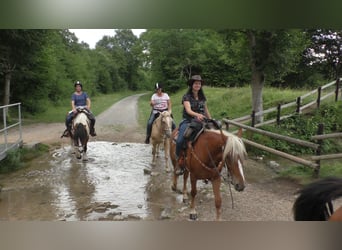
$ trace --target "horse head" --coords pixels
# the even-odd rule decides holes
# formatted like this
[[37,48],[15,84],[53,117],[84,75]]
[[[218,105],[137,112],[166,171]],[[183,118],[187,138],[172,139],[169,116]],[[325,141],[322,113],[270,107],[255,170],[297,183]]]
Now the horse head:
[[167,138],[170,138],[172,130],[172,118],[170,112],[166,111],[164,111],[160,113],[161,124],[161,128],[164,134]]
[[228,136],[224,151],[223,157],[227,165],[228,170],[228,174],[231,179],[231,182],[236,190],[239,191],[243,191],[245,187],[245,183],[246,183],[243,170],[243,164],[245,160],[247,155],[245,147],[242,140],[238,137],[232,134],[228,135]]

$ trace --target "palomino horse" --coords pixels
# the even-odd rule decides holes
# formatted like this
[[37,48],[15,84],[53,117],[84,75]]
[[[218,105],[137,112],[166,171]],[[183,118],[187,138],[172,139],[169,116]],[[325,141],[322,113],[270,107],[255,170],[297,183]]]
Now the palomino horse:
[[152,159],[152,164],[155,165],[156,163],[156,157],[159,157],[160,145],[163,144],[164,148],[164,154],[165,158],[166,170],[168,172],[170,171],[169,166],[169,158],[170,138],[172,130],[172,119],[171,115],[168,111],[164,111],[158,114],[160,115],[154,120],[152,127],[151,137],[152,151],[153,158]]
[[75,147],[74,148],[74,151],[77,159],[81,159],[81,157],[83,161],[88,161],[87,152],[87,145],[89,138],[89,120],[86,114],[85,115],[86,110],[80,109],[78,109],[78,113],[75,118],[74,116],[72,130],[73,128],[71,139],[71,146]]
[[298,190],[299,195],[296,199],[293,206],[294,219],[297,221],[342,221],[342,206],[335,211],[334,210],[332,201],[342,196],[342,178],[332,177],[329,177],[310,183],[299,191]]
[[[220,192],[221,180],[221,172],[224,166],[227,166],[227,173],[236,191],[243,191],[245,187],[245,178],[243,172],[243,163],[247,155],[245,147],[242,140],[239,137],[225,131],[214,129],[205,129],[198,137],[194,143],[188,143],[185,155],[185,164],[186,168],[184,172],[183,181],[183,202],[188,201],[187,180],[190,173],[191,190],[190,219],[197,220],[197,213],[195,209],[195,197],[197,193],[197,189],[196,184],[199,179],[211,181],[215,199],[216,215],[216,220],[220,220],[221,216],[221,207],[222,201]],[[170,151],[172,163],[174,167],[178,164],[175,157],[175,137],[178,132],[176,128],[172,134]],[[174,171],[172,189],[177,192],[177,181],[178,177]],[[241,137],[241,129],[238,135]]]

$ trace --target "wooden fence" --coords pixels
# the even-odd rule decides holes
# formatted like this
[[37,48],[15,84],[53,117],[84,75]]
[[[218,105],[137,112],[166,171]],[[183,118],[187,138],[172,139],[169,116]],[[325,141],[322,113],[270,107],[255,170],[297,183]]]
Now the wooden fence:
[[226,125],[228,130],[230,124],[249,131],[273,138],[286,141],[297,145],[307,147],[313,149],[314,155],[304,158],[286,153],[266,146],[249,140],[245,138],[241,139],[247,144],[262,150],[279,156],[295,162],[305,166],[311,167],[314,171],[313,176],[317,178],[319,176],[321,160],[335,159],[342,158],[342,153],[336,154],[328,154],[322,155],[322,147],[324,139],[338,138],[342,138],[342,133],[323,134],[323,124],[320,124],[317,131],[317,134],[310,139],[316,142],[307,141],[294,138],[278,134],[263,130],[240,123],[233,120],[223,119],[223,121]]
[[[233,120],[240,123],[250,123],[252,127],[260,127],[269,124],[280,124],[280,121],[295,115],[295,114],[302,113],[311,108],[319,108],[322,101],[330,97],[334,96],[336,102],[337,101],[342,88],[340,82],[341,78],[338,79],[307,93],[299,97],[297,97],[295,101],[283,104],[278,104],[277,107],[273,107],[259,112],[252,111],[251,115],[248,115],[234,119]],[[255,125],[255,118],[259,116],[263,116],[264,121]]]

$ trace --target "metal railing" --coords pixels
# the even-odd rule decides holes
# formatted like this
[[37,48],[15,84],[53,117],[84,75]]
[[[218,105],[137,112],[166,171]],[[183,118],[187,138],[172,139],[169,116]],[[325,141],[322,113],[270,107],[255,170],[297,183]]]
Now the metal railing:
[[[0,141],[0,160],[4,159],[6,156],[8,151],[14,148],[18,147],[23,143],[22,136],[22,129],[21,108],[21,103],[14,103],[16,104],[11,104],[3,106],[0,106],[0,115],[2,112],[3,121],[3,125],[1,129],[0,130],[0,136],[4,139]],[[17,122],[9,124],[8,117],[10,107],[11,108],[17,108],[17,112],[18,116]],[[11,136],[11,140],[9,140],[9,136],[11,132],[15,130],[16,127],[19,133],[16,137],[14,132],[14,136]],[[15,120],[17,119],[12,119]]]

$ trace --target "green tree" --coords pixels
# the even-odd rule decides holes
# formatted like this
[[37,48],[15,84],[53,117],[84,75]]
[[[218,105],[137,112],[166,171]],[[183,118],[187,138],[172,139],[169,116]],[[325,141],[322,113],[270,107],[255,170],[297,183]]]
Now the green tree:
[[[227,40],[231,46],[229,46],[231,58],[236,58],[231,61],[235,68],[245,73],[242,75],[246,78],[249,74],[252,91],[252,109],[257,113],[263,111],[263,104],[262,91],[266,80],[269,84],[275,81],[279,82],[284,81],[284,77],[295,70],[298,64],[307,43],[306,37],[304,32],[300,30],[254,30],[248,29],[246,30],[236,30],[235,32],[227,31],[231,37]],[[263,115],[256,115],[256,123],[263,122]]]

